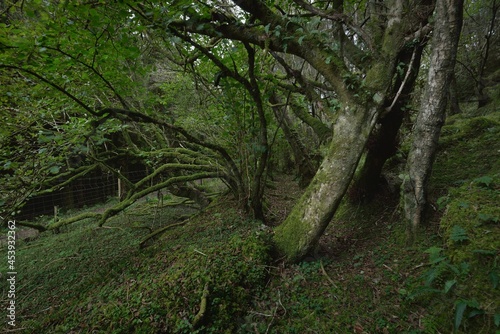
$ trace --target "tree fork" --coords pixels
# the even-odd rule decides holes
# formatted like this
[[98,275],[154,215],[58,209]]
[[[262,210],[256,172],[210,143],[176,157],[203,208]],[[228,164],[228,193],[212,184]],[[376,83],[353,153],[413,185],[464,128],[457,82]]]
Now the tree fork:
[[368,138],[375,124],[379,111],[376,104],[368,108],[358,105],[346,106],[334,125],[334,134],[328,151],[314,178],[285,221],[275,229],[274,242],[279,252],[283,254],[288,262],[296,262],[313,250],[337,209],[351,181]]
[[403,78],[399,76],[393,88],[393,92],[386,100],[384,104],[388,106],[378,122],[379,126],[376,131],[373,131],[368,141],[366,149],[367,153],[364,163],[358,176],[351,186],[349,193],[349,198],[353,203],[366,201],[370,201],[380,187],[380,179],[385,162],[394,155],[397,151],[399,143],[398,136],[405,114],[404,106],[409,102],[419,71],[421,56],[427,40],[422,40],[420,44],[414,47],[404,49],[400,54],[398,63],[403,62],[407,64],[406,74]]

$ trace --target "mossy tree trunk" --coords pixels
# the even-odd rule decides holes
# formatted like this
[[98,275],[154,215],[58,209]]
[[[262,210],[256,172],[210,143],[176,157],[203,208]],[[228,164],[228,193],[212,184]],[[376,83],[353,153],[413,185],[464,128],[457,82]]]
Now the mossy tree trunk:
[[[320,238],[328,226],[341,202],[350,184],[369,137],[381,113],[388,110],[384,102],[389,98],[391,91],[398,91],[393,79],[399,59],[398,55],[405,49],[405,29],[411,29],[405,19],[405,13],[402,1],[396,0],[390,3],[389,20],[382,31],[377,31],[378,27],[373,27],[373,37],[380,33],[378,55],[377,59],[373,61],[364,81],[364,87],[352,95],[344,91],[345,95],[338,94],[343,106],[334,125],[332,141],[321,165],[313,180],[284,222],[275,231],[274,240],[278,250],[283,254],[288,262],[295,262],[301,260],[305,255],[314,250]],[[365,94],[365,100],[361,101],[358,97],[360,93]],[[316,64],[317,68],[321,68],[320,64]]]
[[422,223],[427,200],[427,188],[438,143],[441,128],[445,117],[449,87],[454,69],[457,47],[462,24],[463,0],[438,0],[436,4],[435,23],[432,44],[432,51],[426,87],[423,94],[421,109],[417,117],[413,136],[413,140],[407,164],[407,176],[403,185],[403,200],[405,215],[409,224],[408,228],[410,240],[412,240],[417,228]]
[[279,251],[286,255],[288,261],[293,262],[301,259],[309,252],[313,250],[324,231],[330,222],[342,199],[349,185],[371,131],[377,119],[378,109],[375,104],[370,108],[358,105],[346,106],[343,113],[337,121],[334,127],[334,134],[327,153],[314,178],[285,221],[276,228],[274,240]]
[[386,98],[384,105],[384,111],[377,124],[376,128],[371,134],[366,147],[366,154],[363,165],[356,178],[350,188],[349,193],[349,198],[351,202],[356,203],[369,201],[376,195],[380,188],[382,171],[387,160],[396,154],[399,146],[399,131],[406,114],[407,106],[411,100],[414,87],[419,71],[422,53],[427,41],[425,39],[415,45],[408,44],[401,52],[398,57],[398,64],[404,64],[404,68],[400,66],[396,74],[396,79],[391,92]]
[[[345,8],[338,3],[333,8],[304,1],[293,1],[284,9],[276,5],[270,6],[264,0],[233,0],[244,15],[229,10],[224,11],[225,6],[215,9],[225,15],[196,16],[194,12],[189,14],[190,20],[176,19],[168,21],[168,25],[158,24],[179,37],[189,34],[199,34],[218,39],[223,38],[250,44],[265,50],[294,56],[281,58],[286,62],[282,67],[291,69],[285,79],[293,80],[293,84],[282,86],[321,102],[322,94],[307,94],[319,87],[333,93],[328,95],[335,107],[331,117],[334,121],[331,142],[324,155],[324,160],[312,181],[284,223],[275,230],[275,244],[290,262],[299,260],[309,251],[313,249],[332,218],[350,183],[371,132],[384,108],[384,103],[393,91],[398,91],[395,73],[401,52],[413,43],[420,43],[430,30],[427,19],[433,9],[433,0],[388,0],[359,5],[364,8],[366,16],[359,21],[352,6]],[[293,74],[298,71],[293,60],[295,56],[302,59],[314,72],[315,78]],[[317,24],[311,25],[311,16],[317,20]],[[317,32],[324,29],[325,34]],[[143,9],[136,9],[139,14]]]

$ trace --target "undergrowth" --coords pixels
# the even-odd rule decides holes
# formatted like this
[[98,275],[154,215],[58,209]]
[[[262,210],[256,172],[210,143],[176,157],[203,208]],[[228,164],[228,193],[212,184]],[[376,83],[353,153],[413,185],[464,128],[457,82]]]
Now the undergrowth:
[[[19,333],[414,333],[498,333],[500,329],[499,263],[500,233],[499,191],[500,179],[499,115],[471,118],[454,117],[444,128],[432,181],[431,201],[433,208],[428,224],[422,227],[420,235],[410,248],[407,244],[396,193],[386,192],[370,203],[358,206],[344,202],[321,240],[316,252],[299,264],[285,265],[278,259],[271,259],[271,230],[259,222],[245,219],[230,198],[220,198],[203,212],[197,213],[185,206],[159,208],[158,203],[145,201],[121,215],[115,217],[103,228],[88,220],[64,227],[57,233],[44,233],[30,242],[18,241],[16,259],[18,278],[16,303],[17,329]],[[145,237],[154,230],[173,224],[162,235],[143,243]],[[1,308],[7,307],[6,287],[2,285]],[[7,272],[4,260],[0,265],[1,272]],[[178,220],[187,213],[192,214],[187,220]],[[287,194],[279,194],[283,201]]]
[[[208,333],[232,332],[243,319],[243,314],[255,291],[262,287],[267,274],[268,248],[268,234],[258,222],[243,220],[233,205],[219,205],[213,206],[209,212],[197,215],[181,226],[175,227],[146,249],[139,249],[139,243],[148,233],[147,225],[152,216],[141,215],[142,223],[123,215],[114,219],[104,228],[97,228],[93,222],[83,222],[69,226],[58,234],[43,234],[36,241],[18,244],[17,261],[18,265],[17,324],[20,333],[191,333],[199,332]],[[173,211],[169,208],[171,217],[167,216],[168,212],[163,213],[165,224],[179,214],[179,210]],[[199,316],[205,290],[208,303],[204,316]],[[2,308],[6,307],[6,287],[2,285]],[[148,203],[143,203],[137,210],[148,211]]]

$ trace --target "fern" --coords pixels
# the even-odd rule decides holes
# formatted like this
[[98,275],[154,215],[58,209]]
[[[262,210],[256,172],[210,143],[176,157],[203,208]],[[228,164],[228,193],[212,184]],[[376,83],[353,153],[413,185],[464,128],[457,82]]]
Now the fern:
[[435,334],[440,333],[439,328],[440,323],[439,320],[434,317],[424,317],[426,318],[422,319],[422,324],[425,330],[425,333],[431,334]]
[[469,239],[467,233],[467,232],[465,229],[458,225],[454,225],[451,231],[450,235],[450,239],[455,242],[460,242],[465,241]]

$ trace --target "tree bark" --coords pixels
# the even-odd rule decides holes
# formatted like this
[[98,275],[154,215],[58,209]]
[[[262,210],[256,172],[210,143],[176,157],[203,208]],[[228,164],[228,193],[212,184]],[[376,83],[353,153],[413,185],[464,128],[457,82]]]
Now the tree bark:
[[[278,123],[279,124],[292,151],[299,179],[299,186],[302,188],[306,187],[310,182],[316,173],[316,169],[313,164],[306,148],[301,141],[297,132],[292,127],[291,121],[287,113],[286,107],[281,110],[276,106],[273,109],[273,110]],[[282,103],[276,94],[272,94],[269,100],[272,105],[278,105]]]
[[[275,244],[279,252],[283,253],[287,262],[296,262],[313,250],[333,217],[351,181],[368,139],[381,112],[385,98],[391,88],[399,53],[404,49],[406,21],[403,1],[395,0],[388,3],[389,17],[383,36],[377,40],[380,47],[377,61],[373,63],[365,78],[365,99],[351,98],[349,88],[337,96],[343,106],[334,125],[332,140],[322,163],[314,178],[285,221],[276,228],[274,238]],[[311,65],[318,69],[335,88],[337,84],[327,70],[322,71],[320,63],[311,56],[309,60]]]
[[448,95],[448,91],[455,63],[457,46],[462,24],[463,8],[463,0],[438,0],[436,4],[434,33],[432,43],[432,51],[426,87],[423,94],[420,111],[417,117],[413,137],[413,141],[407,163],[407,176],[403,184],[403,202],[405,215],[408,222],[408,233],[410,243],[414,238],[417,228],[423,220],[424,211],[427,201],[427,188],[438,143],[441,128],[444,122]]
[[334,134],[328,152],[314,178],[285,221],[276,228],[274,240],[277,247],[286,257],[287,261],[294,262],[299,260],[316,247],[318,241],[333,217],[349,185],[360,158],[369,135],[376,121],[378,114],[378,109],[375,104],[372,108],[356,105],[345,107],[334,127]]
[[362,167],[357,177],[351,186],[349,192],[349,197],[350,201],[356,203],[370,201],[377,192],[380,187],[381,176],[384,165],[387,160],[396,154],[399,144],[399,131],[405,115],[405,107],[409,102],[419,72],[421,56],[426,42],[424,41],[418,45],[403,50],[399,56],[398,63],[402,63],[407,64],[405,73],[399,75],[392,89],[392,93],[388,97],[384,103],[386,109],[383,116],[381,116],[378,125],[369,138],[366,149],[367,153]]

